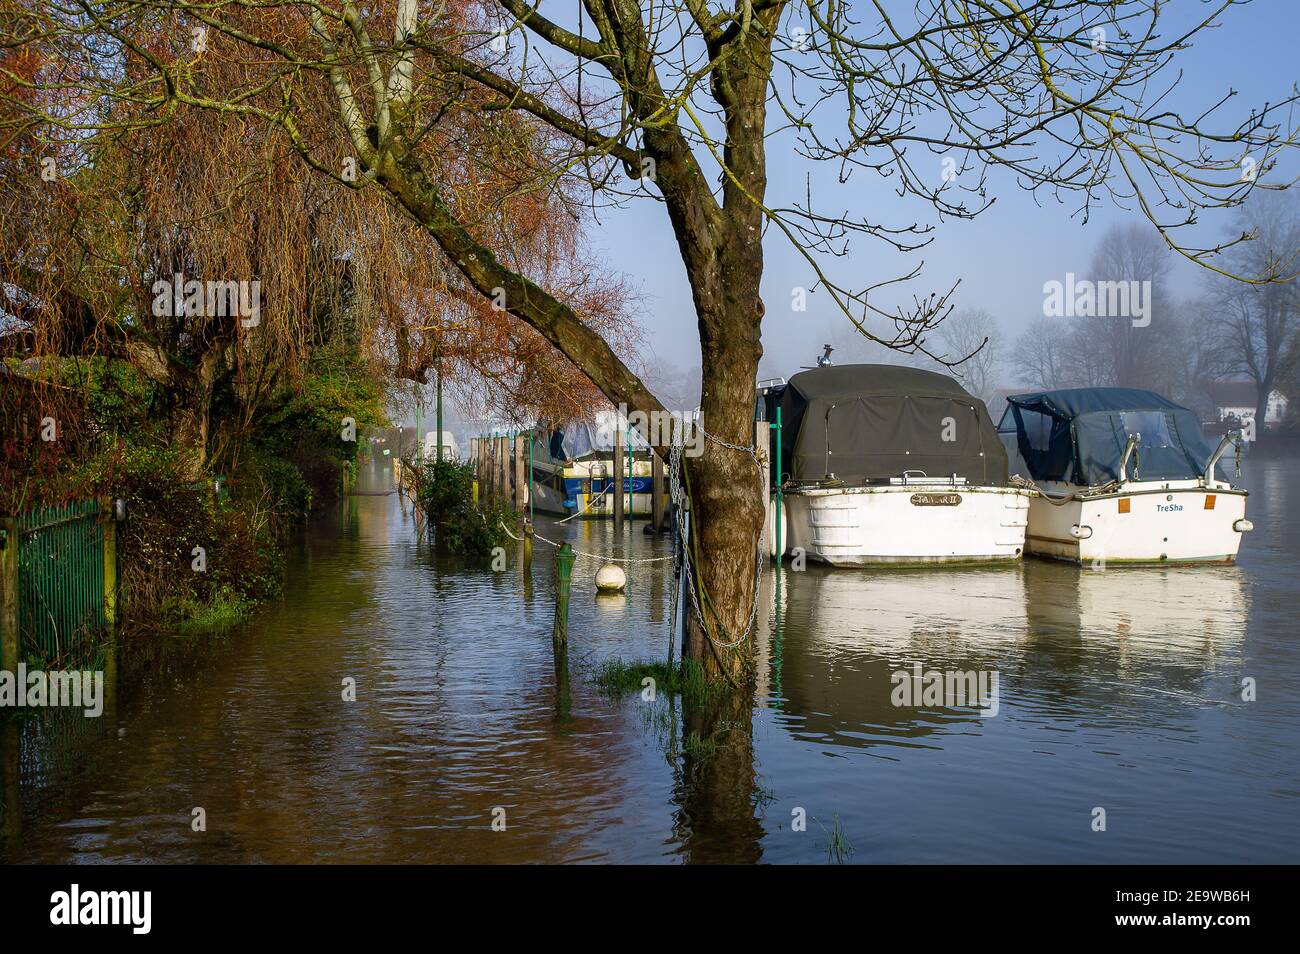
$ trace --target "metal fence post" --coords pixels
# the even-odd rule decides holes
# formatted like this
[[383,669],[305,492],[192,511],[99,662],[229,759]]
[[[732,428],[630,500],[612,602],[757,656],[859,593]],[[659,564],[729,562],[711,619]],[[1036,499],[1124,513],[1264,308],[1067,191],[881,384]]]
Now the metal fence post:
[[103,613],[105,626],[111,632],[115,627],[117,616],[117,569],[116,546],[116,522],[112,499],[104,498],[101,503],[101,508],[105,518],[103,525]]
[[17,674],[20,644],[19,615],[19,555],[21,544],[18,519],[14,517],[0,517],[0,668]]

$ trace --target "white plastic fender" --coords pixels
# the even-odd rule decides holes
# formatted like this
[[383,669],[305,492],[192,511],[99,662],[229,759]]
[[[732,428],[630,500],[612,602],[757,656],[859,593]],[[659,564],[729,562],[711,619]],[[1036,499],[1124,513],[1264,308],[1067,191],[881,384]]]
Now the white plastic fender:
[[625,571],[617,565],[609,564],[600,568],[595,577],[596,586],[598,591],[607,593],[620,592],[625,588],[627,581]]

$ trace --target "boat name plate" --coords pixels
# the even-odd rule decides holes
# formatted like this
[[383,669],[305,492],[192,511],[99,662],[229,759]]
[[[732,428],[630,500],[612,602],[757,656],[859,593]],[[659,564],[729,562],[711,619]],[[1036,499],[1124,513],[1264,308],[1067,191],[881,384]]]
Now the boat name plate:
[[960,504],[962,500],[961,495],[953,493],[918,493],[911,495],[910,501],[913,506],[955,506]]

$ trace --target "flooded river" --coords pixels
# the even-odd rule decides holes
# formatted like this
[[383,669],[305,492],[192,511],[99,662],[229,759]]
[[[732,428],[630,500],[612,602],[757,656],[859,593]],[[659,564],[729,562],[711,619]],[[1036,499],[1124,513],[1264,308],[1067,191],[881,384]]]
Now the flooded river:
[[[598,563],[578,557],[570,631],[573,693],[567,714],[557,712],[551,645],[553,550],[539,544],[530,575],[515,562],[498,574],[431,552],[396,496],[355,496],[306,533],[281,600],[225,636],[161,640],[146,662],[120,660],[112,702],[97,721],[63,712],[0,725],[5,862],[840,862],[1300,862],[1300,533],[1300,492],[1288,476],[1297,461],[1254,459],[1246,467],[1254,526],[1235,568],[1114,568],[1098,572],[1031,560],[1015,568],[933,571],[786,570],[765,576],[759,629],[760,680],[752,711],[686,713],[672,697],[607,696],[591,677],[604,660],[665,657],[673,591],[670,563],[634,564],[625,597],[595,598],[591,582]],[[966,706],[894,706],[892,673],[925,670],[998,673],[997,713]],[[586,550],[648,559],[668,553],[667,538],[614,539],[608,523],[541,524],[542,534]],[[343,680],[355,679],[356,701],[342,700]],[[194,809],[203,808],[207,831],[192,831]],[[1243,701],[1243,679],[1254,680],[1256,701]]]

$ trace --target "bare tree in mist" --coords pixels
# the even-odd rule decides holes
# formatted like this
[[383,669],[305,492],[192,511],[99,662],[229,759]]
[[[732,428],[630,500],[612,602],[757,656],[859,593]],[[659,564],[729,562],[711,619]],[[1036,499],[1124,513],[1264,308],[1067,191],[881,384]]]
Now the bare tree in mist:
[[988,403],[999,386],[1003,354],[1001,339],[996,321],[991,312],[982,308],[972,307],[960,310],[945,320],[939,328],[939,336],[945,348],[945,359],[960,362],[952,365],[950,373],[960,379],[964,387],[975,396]]
[[1240,232],[1253,238],[1236,246],[1227,254],[1232,267],[1276,279],[1266,284],[1245,284],[1215,275],[1208,283],[1206,314],[1227,373],[1248,376],[1257,386],[1255,421],[1262,427],[1270,394],[1278,385],[1294,376],[1300,355],[1300,286],[1295,278],[1300,270],[1300,192],[1261,193],[1235,213]]

